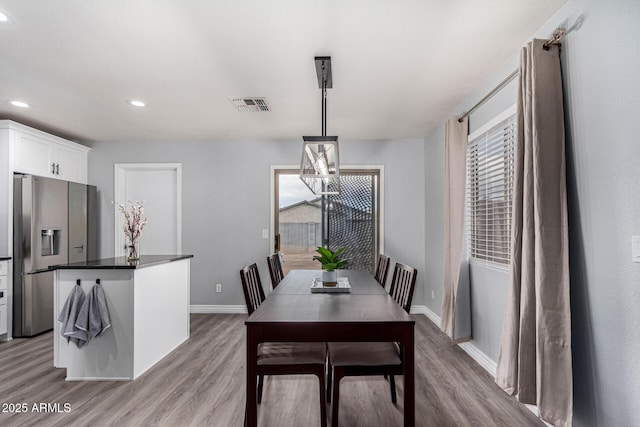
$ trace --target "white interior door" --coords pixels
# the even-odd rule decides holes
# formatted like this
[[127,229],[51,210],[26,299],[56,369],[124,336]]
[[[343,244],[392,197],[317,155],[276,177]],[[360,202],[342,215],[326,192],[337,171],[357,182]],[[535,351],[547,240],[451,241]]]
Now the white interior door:
[[141,255],[182,254],[181,235],[181,164],[115,164],[115,207],[116,212],[115,231],[115,256],[125,256],[126,239],[122,230],[124,221],[123,215],[118,210],[118,204],[128,205],[128,201],[144,201],[144,216],[149,220],[142,232],[139,242]]

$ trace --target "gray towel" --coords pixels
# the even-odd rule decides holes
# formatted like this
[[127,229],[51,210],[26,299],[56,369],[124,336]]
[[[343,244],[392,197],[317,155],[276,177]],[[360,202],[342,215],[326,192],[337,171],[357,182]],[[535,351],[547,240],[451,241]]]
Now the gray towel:
[[106,302],[106,298],[101,285],[98,280],[89,293],[81,308],[75,323],[75,326],[79,329],[86,332],[87,336],[87,341],[91,341],[94,338],[99,336],[111,326],[110,318]]
[[85,301],[85,295],[80,285],[79,279],[69,295],[57,320],[62,323],[61,334],[66,340],[75,343],[78,348],[82,348],[88,341],[87,333],[84,331],[76,328],[76,321],[83,305]]

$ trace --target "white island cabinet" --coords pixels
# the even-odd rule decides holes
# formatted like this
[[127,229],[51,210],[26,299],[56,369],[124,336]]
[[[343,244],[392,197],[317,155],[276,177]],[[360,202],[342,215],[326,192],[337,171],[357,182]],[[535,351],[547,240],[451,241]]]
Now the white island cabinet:
[[[135,263],[128,263],[124,257],[98,260],[55,266],[54,303],[54,367],[67,368],[66,380],[134,380],[189,338],[190,255],[156,255],[142,257]],[[103,289],[112,326],[81,348],[61,335],[61,324],[58,320],[58,316],[78,280],[85,294],[89,293],[98,279]]]
[[0,257],[0,336],[8,333],[8,303],[7,305],[8,297],[8,275],[9,257]]

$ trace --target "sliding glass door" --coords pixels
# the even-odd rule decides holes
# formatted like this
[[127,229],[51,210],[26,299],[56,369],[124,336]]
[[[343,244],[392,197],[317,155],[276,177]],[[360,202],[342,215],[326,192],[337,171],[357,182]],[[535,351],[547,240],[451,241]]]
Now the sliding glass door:
[[298,178],[298,170],[288,169],[275,169],[275,235],[274,250],[282,252],[284,274],[292,269],[320,269],[320,264],[312,259],[317,246],[327,246],[334,250],[342,246],[346,246],[345,257],[350,260],[348,268],[374,271],[376,256],[379,250],[380,220],[379,210],[380,188],[380,169],[340,169],[340,195],[314,196]]

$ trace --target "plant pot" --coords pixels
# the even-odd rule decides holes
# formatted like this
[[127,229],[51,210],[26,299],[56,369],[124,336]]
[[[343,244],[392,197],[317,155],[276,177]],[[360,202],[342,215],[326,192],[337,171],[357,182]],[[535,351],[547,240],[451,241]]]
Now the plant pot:
[[323,286],[328,287],[333,287],[337,286],[337,271],[335,270],[331,271],[323,270],[322,275]]

